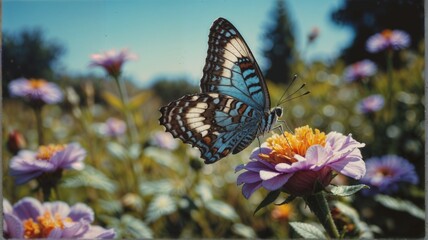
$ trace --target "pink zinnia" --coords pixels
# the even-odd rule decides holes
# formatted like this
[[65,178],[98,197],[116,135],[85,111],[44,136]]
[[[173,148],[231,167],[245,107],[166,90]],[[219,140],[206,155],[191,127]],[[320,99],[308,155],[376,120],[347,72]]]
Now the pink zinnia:
[[62,101],[63,97],[63,93],[60,89],[55,83],[49,82],[43,79],[32,79],[20,78],[14,80],[9,83],[9,91],[11,96],[16,97],[21,97],[28,101],[32,104],[54,104]]
[[117,78],[121,74],[121,70],[122,66],[126,61],[138,59],[136,58],[138,57],[134,54],[129,52],[125,49],[120,51],[119,52],[113,49],[100,54],[92,54],[91,57],[92,61],[90,65],[91,66],[99,66],[105,69],[108,74],[113,77]]
[[350,135],[346,136],[336,132],[331,132],[326,135],[318,130],[313,130],[307,126],[295,129],[294,135],[287,132],[281,135],[274,135],[268,139],[266,143],[262,144],[261,148],[256,148],[250,157],[251,161],[247,164],[238,166],[236,171],[247,170],[240,174],[237,180],[238,185],[243,184],[242,191],[244,196],[248,198],[258,189],[262,187],[270,191],[274,191],[280,189],[294,196],[307,196],[321,190],[318,186],[325,187],[329,185],[333,177],[333,171],[337,172],[355,179],[359,179],[365,174],[366,168],[359,149],[366,145],[355,140]]
[[116,235],[114,229],[105,229],[99,226],[91,225],[94,220],[94,213],[92,209],[83,203],[78,203],[70,207],[69,205],[62,201],[40,203],[36,198],[26,197],[16,203],[12,206],[6,199],[3,199],[3,237],[8,238],[20,239],[35,238],[40,239],[44,238],[55,239],[63,238],[68,239],[112,239]]

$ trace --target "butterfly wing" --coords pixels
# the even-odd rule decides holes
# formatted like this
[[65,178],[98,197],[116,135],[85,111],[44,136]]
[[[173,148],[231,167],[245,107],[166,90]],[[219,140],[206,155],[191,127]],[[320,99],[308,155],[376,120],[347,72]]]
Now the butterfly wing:
[[205,163],[213,163],[231,153],[238,153],[252,142],[256,136],[259,126],[258,126],[261,113],[252,107],[238,100],[226,95],[215,93],[200,93],[202,94],[187,95],[168,105],[160,109],[162,115],[160,119],[160,123],[165,126],[167,131],[172,133],[174,137],[179,138],[185,142],[197,147],[201,152],[201,156],[205,161]]
[[208,54],[204,68],[200,86],[203,93],[216,92],[230,96],[255,108],[265,111],[270,110],[270,99],[268,91],[259,67],[254,57],[246,43],[236,28],[230,22],[222,18],[218,18],[213,24],[210,30]]

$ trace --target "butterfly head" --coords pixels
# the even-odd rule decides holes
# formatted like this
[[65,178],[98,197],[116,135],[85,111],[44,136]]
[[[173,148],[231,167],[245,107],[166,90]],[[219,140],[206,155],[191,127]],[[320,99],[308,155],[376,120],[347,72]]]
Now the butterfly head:
[[272,109],[271,112],[275,113],[276,117],[278,118],[282,116],[283,112],[283,111],[282,107],[276,107]]

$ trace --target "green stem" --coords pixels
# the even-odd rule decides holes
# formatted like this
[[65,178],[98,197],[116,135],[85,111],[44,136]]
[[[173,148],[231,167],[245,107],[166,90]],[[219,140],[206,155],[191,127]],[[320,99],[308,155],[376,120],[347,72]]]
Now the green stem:
[[340,237],[339,233],[333,219],[326,199],[323,192],[321,190],[321,192],[305,197],[304,198],[304,199],[306,203],[314,214],[316,215],[320,222],[331,238],[335,238],[336,239]]
[[388,81],[387,86],[388,84],[387,102],[388,110],[391,111],[392,104],[393,88],[393,50],[388,50],[386,54],[387,68],[387,77]]
[[38,137],[38,144],[39,146],[44,144],[44,136],[43,129],[42,112],[42,107],[40,106],[37,106],[33,107],[35,113]]
[[113,77],[118,87],[119,92],[121,100],[123,106],[123,110],[125,117],[127,123],[129,136],[132,143],[135,143],[137,140],[137,128],[136,128],[134,120],[127,106],[128,100],[128,95],[126,89],[126,87],[120,79],[118,75],[117,77]]

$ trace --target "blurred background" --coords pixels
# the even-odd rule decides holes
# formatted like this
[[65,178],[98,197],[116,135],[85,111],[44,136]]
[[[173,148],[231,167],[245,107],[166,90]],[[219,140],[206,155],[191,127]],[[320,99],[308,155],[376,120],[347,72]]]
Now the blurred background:
[[[212,22],[219,17],[224,17],[234,24],[252,50],[265,76],[274,105],[296,73],[299,81],[305,82],[310,94],[285,103],[283,117],[290,129],[307,125],[325,132],[335,131],[348,134],[367,145],[362,150],[364,160],[392,154],[404,158],[414,166],[419,184],[402,184],[397,190],[383,193],[363,194],[336,200],[357,211],[352,217],[342,206],[342,214],[338,214],[337,221],[348,229],[346,237],[424,237],[424,231],[424,182],[425,136],[424,113],[424,2],[420,0],[391,0],[387,1],[359,0],[217,1],[93,1],[3,1],[2,51],[3,137],[3,196],[13,203],[25,196],[33,196],[37,183],[16,186],[8,173],[10,159],[21,149],[38,150],[37,122],[29,105],[17,98],[9,97],[8,84],[18,78],[43,78],[60,86],[66,96],[61,103],[43,108],[43,126],[46,143],[62,143],[77,142],[88,151],[85,170],[65,172],[60,185],[60,200],[69,203],[83,202],[94,208],[98,225],[116,229],[118,237],[135,238],[155,237],[160,238],[290,238],[300,236],[287,226],[290,221],[316,222],[306,206],[299,199],[288,205],[271,206],[253,215],[254,210],[268,192],[259,190],[247,201],[236,184],[235,166],[247,162],[252,149],[258,146],[256,141],[244,151],[211,165],[204,165],[197,151],[165,134],[158,121],[160,107],[186,94],[198,92],[208,46],[208,35]],[[126,49],[139,57],[124,64],[120,75],[129,99],[128,107],[121,104],[116,83],[99,68],[90,67],[91,55],[111,50]],[[367,42],[370,37],[387,29],[400,30],[408,34],[410,43],[400,49],[372,52],[367,49]],[[131,115],[137,135],[133,142],[125,136],[106,136],[99,128],[110,117],[125,120],[127,113]],[[370,71],[354,72],[363,59],[372,63]],[[385,198],[376,198],[376,194],[384,194],[397,202],[394,206],[384,202]],[[373,95],[381,96],[382,104],[364,102]],[[352,183],[348,178],[337,176],[337,184]],[[412,203],[413,212],[403,207],[403,203]]]

